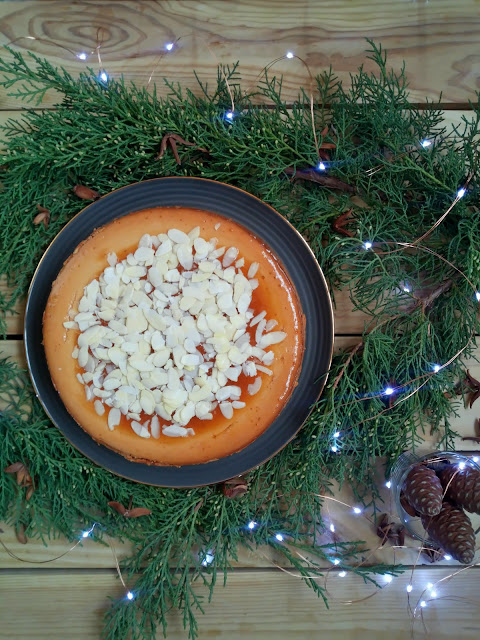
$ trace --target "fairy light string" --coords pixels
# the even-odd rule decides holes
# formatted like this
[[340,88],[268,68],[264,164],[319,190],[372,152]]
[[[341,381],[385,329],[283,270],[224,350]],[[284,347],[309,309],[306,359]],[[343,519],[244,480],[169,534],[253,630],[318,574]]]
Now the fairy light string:
[[129,589],[123,577],[117,553],[112,539],[107,532],[104,526],[95,521],[90,528],[78,534],[78,540],[65,551],[55,557],[44,560],[33,560],[22,557],[13,552],[4,542],[0,534],[0,545],[8,556],[19,562],[27,564],[48,564],[53,563],[63,558],[71,553],[88,538],[91,536],[96,528],[102,530],[110,548],[118,577],[125,591],[125,597],[127,601],[135,600],[135,593]]
[[[444,257],[430,248],[420,244],[438,228],[468,191],[468,187],[474,174],[473,169],[446,210],[427,231],[411,242],[374,241],[369,239],[358,243],[366,251],[371,251],[379,258],[392,252],[412,249],[428,253],[447,264],[463,278],[473,290],[476,301],[480,303],[480,293],[465,273]],[[402,394],[390,406],[352,427],[357,426],[374,419],[396,407],[416,393],[436,374],[456,360],[470,345],[474,335],[473,330],[466,344],[443,364],[434,364],[432,370],[408,381],[392,386],[355,400],[337,405],[337,408],[383,396],[398,396],[403,389],[423,380],[420,385],[406,395]],[[110,78],[104,67],[101,52],[105,39],[105,29],[99,26],[96,37],[97,41],[95,48],[88,53],[84,51],[76,52],[70,48],[47,39],[30,36],[19,37],[7,44],[12,45],[22,40],[33,40],[62,49],[78,60],[86,61],[90,55],[97,54],[99,79],[106,84]],[[413,624],[419,615],[423,620],[423,611],[431,600],[453,599],[465,600],[461,598],[438,597],[437,586],[480,564],[476,563],[456,570],[424,588],[411,612]],[[313,140],[317,156],[319,158],[319,145],[316,131],[313,89],[314,78],[306,61],[290,50],[284,55],[273,60],[264,67],[256,80],[281,61],[295,59],[301,62],[308,72],[309,80],[309,101]],[[23,563],[36,564],[46,564],[57,561],[73,551],[101,525],[94,523],[90,529],[83,532],[78,540],[64,552],[53,558],[39,561],[22,558],[10,550],[0,537],[0,545],[11,558]],[[345,578],[349,572],[359,568],[378,552],[390,548],[384,546],[385,540],[356,566],[341,568],[342,561],[336,557],[332,559],[332,566],[326,569],[324,580],[326,592],[328,576],[334,570],[340,578]],[[230,110],[225,115],[226,120],[233,121],[236,115],[236,107],[233,92],[222,65],[207,41],[201,38],[220,70],[230,99]],[[177,49],[180,42],[186,38],[199,36],[193,33],[181,36],[166,44],[148,78],[148,88],[161,62],[167,54]],[[119,579],[125,591],[125,598],[128,603],[136,598],[135,593],[129,590],[123,577],[115,547],[109,535],[104,533],[110,547]],[[406,589],[408,601],[414,588],[414,574],[422,551],[426,548],[423,540],[420,547],[394,545],[394,549],[418,549],[417,558],[412,568],[410,579]],[[315,494],[319,499],[334,502],[350,510],[354,516],[360,516],[374,523],[360,508],[324,494]],[[377,587],[373,593],[356,600],[340,600],[342,604],[355,604],[369,599],[394,581],[392,574],[386,574],[384,587]],[[331,452],[336,454],[342,452],[339,440],[346,433],[344,429],[326,437],[331,438]],[[288,545],[288,536],[283,532],[275,532],[274,537],[275,545]],[[214,554],[207,550],[200,565],[206,568],[214,561]],[[245,526],[251,535],[262,523],[258,520],[251,520]],[[320,160],[316,168],[320,173],[330,169],[330,164]],[[435,143],[425,138],[417,144],[423,149],[427,149]],[[305,577],[273,563],[277,568],[294,577]],[[383,168],[383,164],[367,170],[366,175],[371,176]],[[293,550],[305,563],[310,562],[299,551]],[[335,523],[330,522],[329,530],[332,534],[336,533]],[[403,292],[411,293],[409,284],[403,284]],[[385,246],[398,247],[388,252],[380,249]],[[418,148],[400,153],[399,157],[405,156]],[[307,578],[318,580],[321,576],[313,575]],[[386,482],[387,489],[391,487],[391,481]],[[450,556],[446,554],[444,559],[449,560]],[[473,460],[479,460],[476,455]]]
[[[325,592],[333,601],[343,605],[352,605],[361,603],[376,595],[394,581],[395,576],[390,573],[383,575],[384,585],[376,585],[372,593],[357,599],[336,599],[328,588],[328,580],[332,572],[340,578],[345,578],[350,573],[355,574],[363,566],[368,567],[368,562],[379,552],[392,549],[396,566],[395,551],[401,549],[419,551],[411,569],[410,578],[406,589],[408,608],[413,622],[433,598],[439,600],[451,598],[448,596],[438,597],[438,586],[474,567],[479,567],[480,563],[476,563],[457,569],[435,582],[429,584],[421,591],[413,610],[410,604],[410,598],[415,586],[414,576],[422,551],[430,550],[431,546],[425,546],[425,538],[420,542],[420,546],[398,545],[386,546],[387,534],[385,533],[378,546],[372,550],[356,564],[346,563],[337,557],[331,557],[331,567],[325,567],[322,574],[305,575],[283,567],[269,558],[262,550],[257,548],[257,554],[268,561],[271,565],[294,578],[314,580],[323,580]],[[0,537],[0,545],[11,558],[26,564],[46,564],[54,562],[64,557],[73,551],[98,528],[103,531],[113,557],[117,574],[125,592],[125,603],[131,602],[137,598],[135,591],[130,590],[123,577],[117,553],[112,539],[104,527],[95,521],[90,528],[80,533],[77,541],[64,552],[52,558],[40,561],[23,558],[10,550]],[[326,503],[330,502],[348,510],[355,517],[361,517],[374,527],[376,522],[359,505],[351,504],[327,494],[311,494]],[[289,544],[288,532],[276,531],[271,538],[271,546],[275,547]],[[210,549],[200,554],[200,566],[207,570],[214,560],[214,551]],[[244,529],[252,536],[256,528],[269,525],[263,523],[258,519],[247,522]],[[294,547],[290,550],[308,566],[313,566],[310,560]],[[335,536],[331,546],[336,547],[336,529],[332,520],[328,529]],[[423,462],[433,462],[443,460],[434,454],[431,458]],[[458,465],[457,473],[464,468],[461,461]],[[444,560],[451,560],[451,556],[444,554]],[[443,498],[448,490],[448,485],[444,490]],[[458,596],[456,600],[465,600]],[[398,516],[393,517],[400,521]],[[318,565],[314,568],[318,570]]]

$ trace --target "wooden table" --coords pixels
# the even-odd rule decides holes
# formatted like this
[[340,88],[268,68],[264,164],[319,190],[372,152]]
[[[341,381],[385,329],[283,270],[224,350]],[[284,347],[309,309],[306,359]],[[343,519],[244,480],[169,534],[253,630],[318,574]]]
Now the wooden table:
[[[398,70],[405,59],[412,100],[425,105],[425,98],[437,99],[441,91],[446,123],[458,124],[469,111],[468,100],[475,100],[480,62],[478,47],[480,4],[474,0],[444,0],[409,2],[394,0],[300,0],[293,2],[278,0],[223,2],[111,1],[1,2],[0,7],[0,42],[35,51],[74,72],[85,64],[54,42],[77,53],[93,51],[99,43],[103,65],[112,76],[121,73],[140,84],[146,82],[153,68],[155,79],[164,75],[194,89],[193,67],[205,81],[214,79],[217,61],[228,63],[240,59],[243,81],[252,84],[267,63],[291,50],[306,60],[315,74],[332,64],[340,78],[348,82],[348,74],[364,62],[365,37],[372,37],[389,51],[390,64]],[[395,580],[370,599],[347,606],[342,601],[366,598],[373,590],[354,576],[339,577],[337,572],[329,578],[330,610],[314,597],[302,581],[274,567],[272,554],[242,554],[224,590],[220,585],[204,616],[200,616],[200,638],[241,639],[334,638],[364,640],[388,635],[392,640],[424,636],[421,623],[416,623],[413,637],[407,607],[406,589],[411,572]],[[87,540],[83,546],[51,565],[20,564],[0,550],[0,638],[7,640],[59,639],[80,640],[99,637],[103,608],[108,605],[107,596],[121,593],[110,551]],[[432,638],[478,638],[480,623],[480,610],[477,583],[480,569],[475,568],[439,587],[437,600],[429,602],[423,616]],[[340,348],[358,342],[365,318],[353,309],[346,295],[336,295],[336,346]],[[375,549],[379,543],[372,526],[364,517],[353,518],[349,511],[331,506],[329,511],[340,539],[364,539]],[[10,529],[1,536],[12,551],[29,560],[44,560],[57,555],[69,547],[65,541],[56,541],[47,548],[36,542],[21,546]],[[283,59],[275,71],[284,73],[284,98],[295,100],[299,86],[308,82],[306,69],[296,60]],[[422,558],[415,572],[414,604],[429,581],[433,583],[455,570],[452,561],[426,566]],[[0,350],[24,364],[22,336],[23,306],[18,306],[19,315],[9,318],[8,335]],[[462,410],[453,427],[463,435],[472,435],[476,410]],[[20,105],[0,91],[0,122],[17,115]],[[186,638],[178,614],[169,616],[169,638]],[[412,565],[419,556],[414,548],[397,552],[396,561]],[[159,60],[165,44],[173,41],[183,36],[173,51]],[[371,559],[392,560],[391,547],[377,552]],[[429,435],[425,440],[426,451],[435,448],[437,443]],[[349,503],[349,490],[345,487],[337,496]],[[469,594],[469,601],[448,599],[444,597]],[[385,511],[391,510],[391,499],[385,488]],[[480,376],[480,365],[471,362],[472,374]],[[52,106],[55,96],[47,96],[44,106]],[[90,56],[90,64],[97,65],[96,56]],[[120,557],[129,549],[119,546]],[[466,443],[458,442],[458,449],[466,449]]]

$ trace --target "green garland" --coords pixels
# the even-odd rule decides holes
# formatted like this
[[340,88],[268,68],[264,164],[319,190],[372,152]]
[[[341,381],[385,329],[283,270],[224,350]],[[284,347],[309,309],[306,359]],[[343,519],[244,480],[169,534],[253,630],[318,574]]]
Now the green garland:
[[[314,116],[319,145],[330,144],[327,174],[310,170],[318,164],[306,91],[290,106],[281,98],[281,79],[266,74],[253,94],[242,93],[236,67],[219,70],[217,87],[209,88],[199,83],[200,97],[167,81],[168,98],[113,78],[104,83],[90,70],[76,78],[31,54],[25,57],[10,49],[0,62],[1,86],[30,104],[39,104],[46,92],[55,89],[62,97],[55,110],[29,111],[2,127],[8,138],[0,169],[0,273],[7,277],[11,293],[0,298],[3,332],[6,315],[26,290],[36,264],[51,239],[83,205],[71,189],[78,183],[105,193],[124,185],[158,176],[177,175],[201,176],[237,185],[261,198],[285,215],[310,242],[332,288],[348,287],[354,308],[368,312],[371,319],[356,350],[334,357],[327,389],[299,436],[275,457],[248,475],[248,493],[232,500],[218,487],[183,490],[159,489],[130,482],[93,465],[69,445],[49,421],[36,401],[26,373],[6,359],[0,362],[0,393],[6,406],[0,417],[0,516],[28,536],[45,540],[61,534],[72,540],[95,521],[94,537],[101,541],[105,533],[133,543],[134,551],[122,566],[136,600],[117,600],[106,613],[105,638],[154,638],[158,624],[165,630],[168,610],[179,607],[191,638],[197,636],[196,610],[202,607],[197,584],[205,584],[210,596],[219,573],[225,578],[240,545],[253,549],[264,543],[275,548],[298,570],[315,593],[326,600],[322,583],[308,576],[321,573],[326,561],[339,556],[343,567],[373,582],[375,574],[402,570],[388,565],[354,568],[365,544],[354,542],[318,545],[311,533],[323,530],[320,491],[328,491],[335,481],[350,483],[357,497],[367,503],[378,498],[372,469],[375,456],[385,456],[392,462],[404,449],[416,446],[424,429],[445,429],[444,446],[452,446],[451,417],[455,409],[446,396],[461,371],[457,361],[436,373],[420,391],[406,398],[436,363],[445,363],[478,331],[477,306],[471,287],[454,269],[431,253],[420,251],[379,252],[364,250],[363,243],[411,242],[431,227],[446,210],[471,172],[467,193],[426,241],[428,247],[456,265],[477,286],[480,282],[480,203],[474,141],[480,130],[478,112],[453,132],[447,133],[439,106],[420,111],[408,102],[404,73],[389,72],[381,49],[370,43],[377,74],[359,69],[346,89],[329,71],[316,78]],[[3,469],[18,461],[27,465],[36,489],[30,497]],[[148,508],[153,514],[133,520],[124,517],[106,505],[111,500]],[[170,148],[158,159],[161,139],[173,132],[196,146],[178,145],[179,165]],[[406,400],[397,406],[380,392],[387,386],[405,385],[393,397]],[[33,224],[38,204],[51,212],[48,226]],[[225,118],[230,102],[223,70],[235,95],[235,118]],[[294,552],[297,548],[317,559],[308,565]],[[331,452],[332,436],[339,430],[338,453]],[[201,562],[211,549],[214,560],[205,568]],[[426,149],[418,143],[426,137],[434,143]],[[251,519],[260,524],[252,531],[245,526]],[[289,544],[275,540],[281,530]],[[274,108],[257,106],[264,100]]]

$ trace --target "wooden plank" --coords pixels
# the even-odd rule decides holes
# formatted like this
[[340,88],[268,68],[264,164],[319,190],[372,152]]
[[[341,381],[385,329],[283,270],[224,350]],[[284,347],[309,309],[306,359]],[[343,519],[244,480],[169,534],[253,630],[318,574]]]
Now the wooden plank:
[[[399,576],[367,601],[342,604],[345,600],[363,600],[376,590],[351,573],[342,579],[333,571],[328,581],[329,610],[300,579],[275,570],[232,571],[224,589],[219,581],[211,602],[204,602],[205,616],[198,612],[199,638],[213,637],[219,640],[242,640],[247,637],[274,640],[337,638],[344,640],[367,640],[383,637],[387,631],[390,640],[404,640],[410,637],[412,621],[409,615],[406,587],[410,579],[410,573]],[[103,611],[109,606],[108,596],[123,598],[125,593],[113,572],[88,571],[1,572],[2,596],[0,603],[0,640],[65,640],[81,640],[100,637]],[[435,583],[450,574],[444,567],[415,570],[410,603],[415,607],[422,597],[428,603],[422,614],[428,633],[424,632],[418,613],[414,624],[412,637],[426,637],[444,640],[452,638],[477,639],[480,616],[478,593],[479,569],[471,569],[457,577],[436,585],[437,599],[432,599],[422,592],[429,582]],[[186,640],[187,635],[183,629],[181,615],[176,611],[168,614],[168,640]],[[198,585],[198,593],[206,594],[204,588]],[[132,603],[125,601],[125,606],[136,606]]]
[[[145,86],[153,70],[157,82],[163,75],[197,91],[193,68],[204,82],[215,82],[217,63],[230,64],[240,59],[244,86],[253,85],[264,67],[278,57],[284,57],[271,71],[278,75],[284,72],[283,97],[294,100],[300,86],[308,86],[308,72],[300,60],[284,58],[289,50],[305,60],[314,75],[323,71],[331,65],[338,77],[348,83],[349,75],[363,63],[368,71],[374,66],[366,57],[366,37],[372,38],[390,51],[389,62],[398,71],[405,59],[412,100],[421,102],[438,99],[441,90],[446,103],[464,103],[469,99],[475,100],[478,70],[477,42],[480,25],[480,14],[476,0],[437,0],[433,2],[410,3],[393,0],[340,0],[333,2],[273,0],[260,4],[254,0],[226,4],[221,0],[176,2],[136,0],[92,2],[83,0],[73,3],[53,1],[1,2],[0,7],[2,30],[0,44],[12,42],[15,49],[23,52],[32,51],[75,74],[88,65],[99,71],[96,47],[100,44],[102,65],[110,75],[116,76],[123,72],[126,78]],[[18,103],[3,90],[0,94],[0,108],[18,107]],[[165,45],[180,38],[173,51],[166,52]],[[75,57],[83,51],[90,57],[84,62]],[[53,105],[55,98],[50,95],[43,104]]]
[[13,359],[18,364],[25,369],[27,368],[26,358],[23,340],[16,339],[14,340],[8,340],[0,342],[0,358],[9,357]]

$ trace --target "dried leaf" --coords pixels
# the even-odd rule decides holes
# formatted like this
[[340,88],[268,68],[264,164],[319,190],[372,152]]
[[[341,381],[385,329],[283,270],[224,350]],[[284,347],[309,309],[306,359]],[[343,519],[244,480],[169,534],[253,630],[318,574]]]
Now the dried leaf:
[[16,473],[21,470],[25,468],[23,463],[21,462],[15,462],[4,469],[4,472],[9,473]]
[[480,387],[480,381],[475,378],[470,374],[469,370],[467,370],[466,373],[466,379],[472,389],[479,389]]
[[26,499],[28,502],[31,498],[34,492],[34,487],[32,486],[30,486],[27,491],[26,494]]
[[439,547],[433,547],[429,548],[423,548],[422,550],[422,554],[432,563],[434,563],[442,559],[444,554],[443,550]]
[[348,211],[342,214],[335,219],[332,224],[332,229],[336,232],[342,235],[349,237],[354,237],[354,234],[349,230],[345,228],[345,225],[352,221],[351,214],[354,208],[350,208]]
[[151,515],[152,511],[146,508],[140,507],[138,507],[133,509],[125,511],[124,516],[130,518],[135,518],[148,515]]
[[15,531],[16,537],[18,541],[22,544],[27,544],[27,538],[25,532],[26,528],[24,524],[22,523],[21,523],[16,526]]
[[36,225],[43,223],[45,228],[49,227],[48,226],[49,218],[49,214],[43,212],[36,215],[33,220],[33,224]]
[[10,465],[3,470],[7,473],[16,474],[16,478],[17,484],[24,487],[34,485],[28,469],[24,463],[20,462],[17,462]]
[[[162,139],[160,147],[160,151],[155,159],[158,160],[162,158],[165,153],[168,144],[170,144],[173,153],[176,161],[178,165],[181,165],[181,161],[177,149],[177,143],[182,144],[186,146],[195,147],[197,144],[187,141],[179,135],[174,133],[166,133]],[[206,149],[201,147],[197,147],[198,150],[206,153],[210,152]]]
[[377,525],[376,533],[378,537],[382,539],[382,546],[386,541],[390,530],[393,525],[389,520],[388,514],[384,513],[380,518]]
[[204,499],[203,498],[198,501],[198,502],[195,506],[193,510],[194,513],[198,512],[198,510],[202,507],[204,503]]
[[111,501],[107,503],[109,504],[108,505],[115,509],[120,515],[125,515],[126,511],[127,511],[125,507],[120,503],[115,501]]
[[226,497],[231,499],[245,495],[248,491],[248,485],[245,479],[239,477],[228,480],[224,483],[222,488],[223,492]]
[[376,532],[378,537],[382,539],[382,546],[388,541],[397,546],[404,546],[405,542],[405,527],[402,525],[398,525],[393,522],[390,522],[389,514],[385,513],[380,518],[378,522]]
[[321,186],[348,192],[351,193],[356,193],[357,189],[353,186],[346,183],[342,180],[333,176],[324,175],[319,173],[314,169],[309,168],[304,170],[299,169],[295,169],[292,167],[288,167],[284,170],[286,174],[292,176],[292,180],[305,180],[315,182]]
[[336,144],[332,143],[323,143],[318,147],[321,149],[332,149],[336,148]]
[[466,381],[471,390],[469,401],[469,405],[471,409],[474,403],[480,396],[480,382],[470,374],[469,370],[466,370]]
[[327,135],[328,131],[328,126],[327,124],[321,132],[320,131],[320,136],[323,138]]
[[48,209],[37,203],[36,207],[39,212],[33,219],[33,224],[36,225],[43,223],[46,229],[49,223],[50,217],[50,212]]
[[23,484],[24,481],[28,474],[27,475],[27,471],[24,466],[23,468],[18,470],[16,478],[17,482],[18,485]]
[[90,188],[83,185],[76,185],[73,189],[75,195],[80,198],[86,200],[95,200],[101,197],[98,192]]

